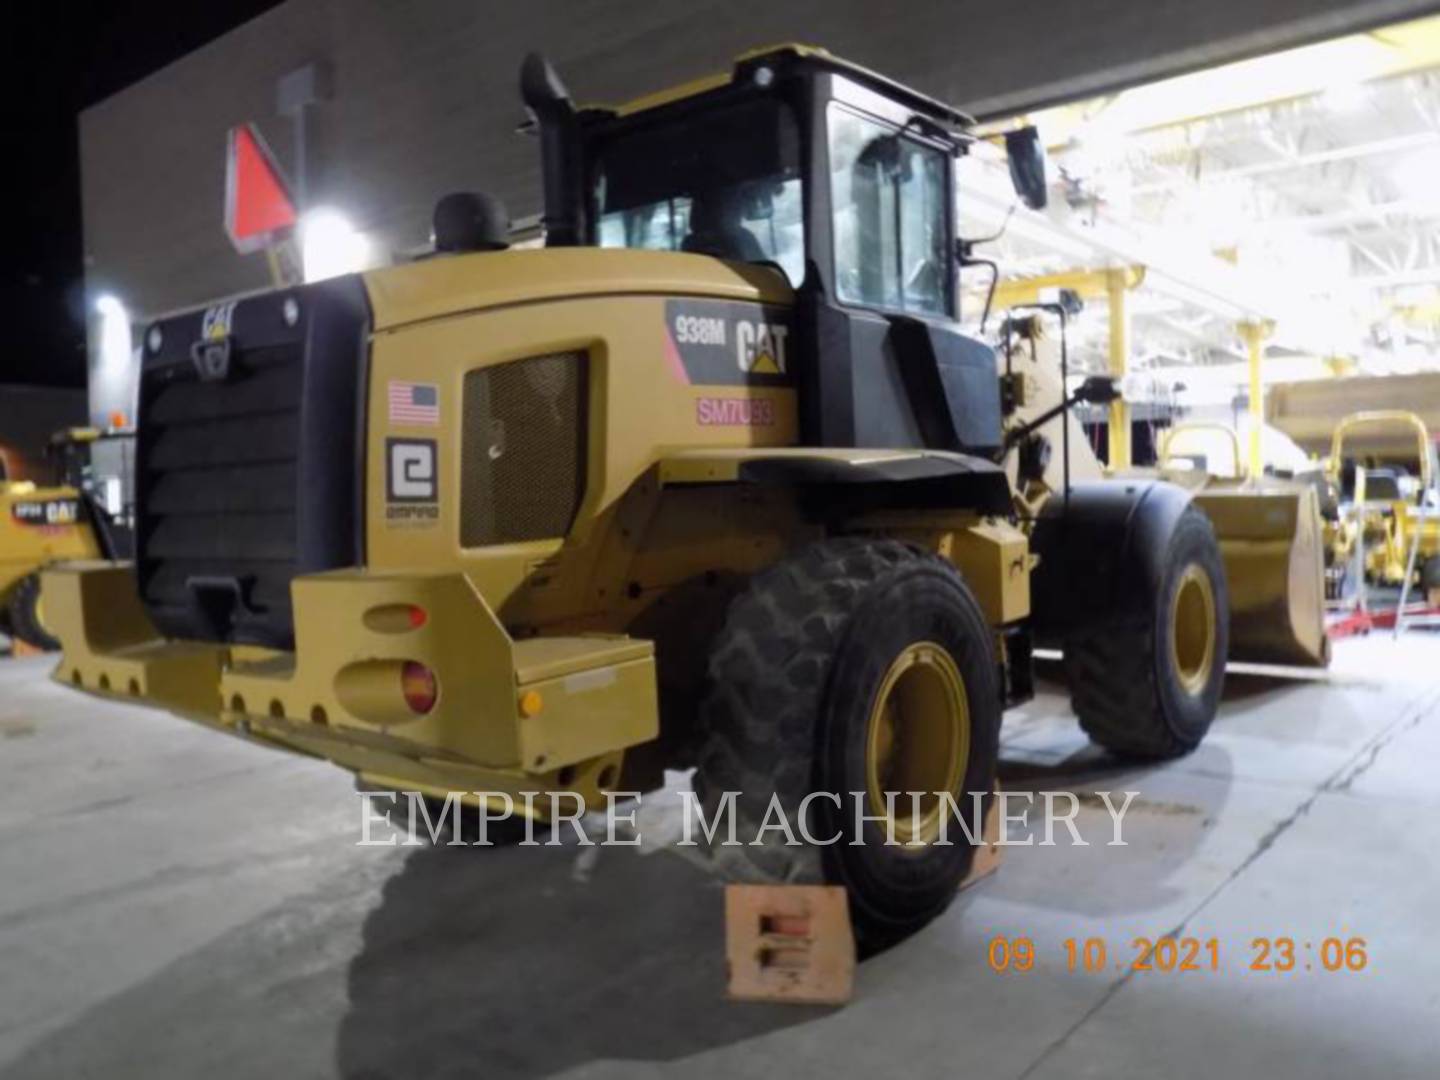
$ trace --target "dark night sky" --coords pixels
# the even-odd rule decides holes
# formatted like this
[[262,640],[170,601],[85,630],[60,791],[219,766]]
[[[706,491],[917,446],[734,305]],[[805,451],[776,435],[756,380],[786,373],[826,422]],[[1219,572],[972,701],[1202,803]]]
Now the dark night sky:
[[9,213],[2,257],[0,381],[83,386],[85,377],[82,243],[76,115],[79,110],[115,92],[270,7],[277,0],[206,0],[202,3],[46,0],[8,5],[3,63],[7,171],[12,194],[3,203]]

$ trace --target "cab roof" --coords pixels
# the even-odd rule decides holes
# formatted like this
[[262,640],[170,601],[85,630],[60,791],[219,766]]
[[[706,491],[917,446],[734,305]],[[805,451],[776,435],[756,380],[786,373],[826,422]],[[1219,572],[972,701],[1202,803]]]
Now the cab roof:
[[961,128],[969,128],[975,124],[974,118],[960,110],[869,69],[834,55],[822,47],[793,43],[751,49],[736,57],[733,69],[728,73],[716,73],[640,97],[616,107],[591,107],[595,111],[627,116],[658,108],[733,84],[768,62],[781,65],[805,67],[840,74],[937,122]]

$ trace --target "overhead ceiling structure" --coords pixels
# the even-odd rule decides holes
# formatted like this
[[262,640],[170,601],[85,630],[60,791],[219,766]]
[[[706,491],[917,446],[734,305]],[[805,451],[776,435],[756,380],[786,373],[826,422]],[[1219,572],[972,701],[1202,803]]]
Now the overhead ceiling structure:
[[[1229,397],[1248,380],[1244,326],[1264,329],[1266,381],[1316,377],[1341,369],[1380,373],[1434,369],[1440,361],[1440,18],[1430,18],[1228,65],[1029,115],[1050,148],[1051,205],[1041,214],[1014,207],[999,157],[983,145],[962,178],[961,222],[967,236],[1005,231],[984,253],[998,259],[1007,279],[1028,279],[1077,270],[1145,267],[1143,283],[1126,297],[1133,329],[1128,370],[1204,384]],[[1103,293],[1074,323],[1072,358],[1081,371],[1110,367],[1111,322]],[[969,293],[969,309],[979,312],[979,292]]]

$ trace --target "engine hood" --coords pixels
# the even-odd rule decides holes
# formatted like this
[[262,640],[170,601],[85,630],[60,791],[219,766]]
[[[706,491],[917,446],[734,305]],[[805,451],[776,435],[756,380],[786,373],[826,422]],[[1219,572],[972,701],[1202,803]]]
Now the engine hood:
[[440,256],[363,274],[376,332],[459,313],[533,302],[602,295],[630,295],[695,296],[779,304],[791,304],[794,292],[778,270],[752,264],[729,262],[706,256],[675,252],[574,247],[570,248],[527,249]]

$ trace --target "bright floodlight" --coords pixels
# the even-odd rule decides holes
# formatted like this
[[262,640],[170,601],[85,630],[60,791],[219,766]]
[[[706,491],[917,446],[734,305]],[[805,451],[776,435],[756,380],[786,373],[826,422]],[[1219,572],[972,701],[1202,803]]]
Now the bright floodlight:
[[303,217],[300,229],[304,277],[307,282],[320,280],[365,269],[369,260],[370,246],[364,235],[355,229],[343,215],[332,209],[322,208],[307,212]]
[[99,353],[102,366],[109,372],[121,372],[127,370],[131,357],[131,328],[129,314],[124,304],[112,294],[103,294],[95,300],[95,307],[100,316]]

